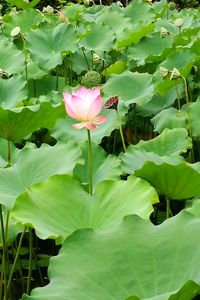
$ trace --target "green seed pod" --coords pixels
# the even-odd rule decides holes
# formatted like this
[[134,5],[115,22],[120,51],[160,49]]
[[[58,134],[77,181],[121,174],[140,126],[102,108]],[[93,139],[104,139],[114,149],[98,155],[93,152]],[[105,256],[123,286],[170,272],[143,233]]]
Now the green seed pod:
[[87,88],[91,88],[95,87],[99,85],[101,81],[101,77],[99,73],[98,72],[91,70],[93,71],[88,71],[82,78],[81,84]]

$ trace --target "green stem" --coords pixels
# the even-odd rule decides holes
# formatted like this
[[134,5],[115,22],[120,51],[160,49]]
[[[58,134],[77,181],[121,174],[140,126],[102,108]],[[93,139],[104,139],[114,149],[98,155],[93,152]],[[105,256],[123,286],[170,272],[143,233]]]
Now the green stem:
[[114,137],[113,146],[113,151],[112,149],[113,155],[115,153],[116,141],[117,136],[117,132],[115,129],[114,133]]
[[29,228],[29,267],[27,284],[26,293],[28,296],[30,293],[31,287],[31,283],[32,269],[32,265],[33,249],[33,245],[32,230],[33,229]]
[[170,216],[171,209],[170,208],[170,199],[166,196],[165,195],[166,203],[166,218],[167,220]]
[[119,112],[118,111],[117,109],[116,112],[118,117],[119,125],[120,134],[122,142],[123,147],[123,151],[126,152],[126,147],[124,137],[123,135],[122,124]]
[[182,78],[184,83],[184,87],[186,99],[186,108],[188,119],[188,129],[190,137],[192,137],[191,121],[190,112],[189,105],[189,101],[190,103],[189,98],[187,84],[186,80],[183,76]]
[[65,56],[64,61],[64,75],[65,75],[64,79],[65,77],[64,81],[65,87],[67,84],[68,74],[68,70],[67,66],[68,68],[66,58]]
[[[184,83],[184,87],[186,100],[186,109],[188,120],[188,132],[190,137],[192,138],[192,132],[191,121],[190,110],[189,103],[190,103],[188,91],[187,82],[185,78],[183,76],[182,78]],[[189,160],[190,162],[194,162],[194,149],[192,148],[189,154]]]
[[90,69],[90,68],[86,55],[83,47],[81,48],[82,50],[82,52],[86,62],[88,69],[89,71]]
[[6,241],[4,227],[3,213],[2,209],[2,205],[0,203],[0,216],[1,230],[2,234],[3,250],[2,266],[4,277],[3,275],[4,283],[4,298],[2,299],[7,300],[8,300],[7,287],[7,263],[6,259],[7,255],[6,250]]
[[56,68],[56,80],[55,91],[58,91],[59,89],[59,82],[58,69],[58,65]]
[[27,52],[25,44],[25,40],[23,38],[23,45],[24,59],[25,71],[25,75],[26,81],[28,84],[28,75],[27,60]]
[[88,165],[89,181],[89,194],[93,195],[93,179],[92,164],[92,152],[91,139],[90,130],[87,129],[88,139]]
[[182,109],[181,108],[180,101],[180,97],[178,89],[178,87],[177,82],[175,86],[176,88],[177,100],[178,106],[178,110]]
[[9,278],[7,286],[7,292],[9,293],[10,288],[11,284],[14,271],[18,260],[21,247],[25,232],[26,232],[27,227],[25,226],[24,230],[21,235],[20,238],[19,242],[15,256],[14,262],[13,263],[12,268],[10,272]]

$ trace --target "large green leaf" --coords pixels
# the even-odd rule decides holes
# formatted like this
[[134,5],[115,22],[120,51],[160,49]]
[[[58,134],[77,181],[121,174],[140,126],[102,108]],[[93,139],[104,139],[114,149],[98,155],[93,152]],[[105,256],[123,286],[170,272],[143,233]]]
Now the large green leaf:
[[7,15],[6,18],[6,24],[3,31],[5,35],[10,36],[11,31],[16,27],[20,27],[22,33],[25,34],[33,27],[38,26],[42,18],[42,14],[38,10],[30,9],[26,9],[23,11],[21,11],[14,15],[10,16]]
[[125,15],[133,20],[135,21],[133,22],[139,22],[147,20],[150,22],[151,21],[153,21],[155,13],[154,12],[154,11],[148,3],[143,1],[144,0],[137,0],[135,1],[130,3],[125,9]]
[[171,128],[169,129],[176,128],[186,128],[186,121],[187,117],[186,113],[173,107],[166,109],[163,110],[150,120],[153,123],[155,131],[159,132],[159,133],[163,131],[166,128]]
[[194,52],[190,49],[185,48],[181,49],[178,48],[178,49],[174,51],[167,57],[165,61],[162,62],[160,66],[164,67],[172,71],[174,69],[172,68],[177,68],[183,77],[184,75],[185,79],[190,73],[191,69],[196,57]]
[[192,142],[188,135],[187,130],[182,128],[175,128],[171,130],[166,129],[157,137],[151,140],[147,141],[140,141],[137,145],[133,145],[129,146],[127,152],[121,155],[122,163],[122,168],[125,172],[130,174],[134,172],[135,170],[139,169],[143,166],[146,161],[152,161],[158,164],[165,162],[173,164],[177,164],[183,160],[183,157],[179,155],[185,152],[192,147]]
[[52,105],[47,102],[45,102],[40,105],[14,109],[11,110],[0,108],[0,136],[6,139],[13,141],[18,141],[31,133],[36,130],[42,127],[49,128],[53,127],[57,119],[61,118],[65,115],[64,106],[62,105],[53,107]]
[[113,32],[110,27],[104,24],[100,24],[95,22],[96,23],[90,23],[89,27],[89,31],[85,34],[87,35],[81,39],[81,45],[85,48],[90,50],[94,50],[96,52],[108,50],[111,50],[113,46],[113,42],[115,38],[115,36]]
[[40,1],[41,0],[33,0],[29,2],[30,1],[18,0],[8,0],[6,1],[12,5],[12,6],[16,6],[16,7],[21,9],[32,8],[37,5]]
[[1,90],[0,97],[0,103],[1,107],[7,108],[11,108],[23,100],[27,98],[28,94],[28,92],[26,86],[26,82],[22,76],[20,75],[15,75],[8,79],[4,79],[0,78],[0,92]]
[[144,65],[146,60],[150,61],[159,61],[164,50],[172,47],[172,40],[171,36],[165,37],[167,38],[162,39],[159,32],[155,32],[157,33],[153,33],[150,37],[146,37],[140,41],[140,43],[129,48],[127,53],[130,60],[133,60],[137,62],[137,65]]
[[130,26],[131,22],[131,18],[125,16],[124,12],[125,11],[120,9],[118,10],[117,11],[116,6],[112,5],[109,6],[104,8],[107,9],[102,13],[98,15],[97,21],[109,26],[116,35],[116,37],[117,39],[119,34],[126,28]]
[[[88,300],[92,299],[99,300],[122,300],[132,296],[131,300],[165,300],[169,299],[178,300],[192,300],[199,290],[200,278],[200,254],[198,245],[200,244],[200,219],[195,217],[188,213],[182,211],[182,213],[158,226],[154,226],[150,223],[136,216],[129,216],[124,219],[122,223],[111,229],[101,232],[97,232],[90,230],[81,230],[76,232],[66,240],[58,256],[50,260],[49,274],[50,282],[47,286],[32,291],[31,296],[23,296],[23,300],[52,300],[56,298],[64,300]],[[181,293],[180,289],[185,290],[187,298]],[[190,295],[186,292],[190,290]]]
[[126,71],[121,74],[113,75],[110,76],[108,80],[103,87],[104,96],[108,98],[115,96],[118,96],[124,100],[125,100],[124,104],[127,106],[132,103],[144,104],[145,103],[151,100],[154,94],[154,89],[152,83],[152,76],[147,73],[139,73],[137,72],[133,73],[129,71]]
[[66,145],[62,144],[57,144],[53,147],[45,145],[38,149],[25,148],[18,153],[17,160],[15,164],[11,167],[4,169],[0,169],[0,203],[2,203],[9,208],[13,207],[16,197],[24,191],[25,191],[26,187],[36,183],[40,182],[49,177],[55,174],[71,174],[75,165],[77,162],[81,163],[80,158],[81,152],[78,146],[72,142],[68,142]]
[[[170,108],[162,111],[158,114],[151,120],[154,125],[156,131],[160,132],[165,128],[172,128],[177,127],[188,128],[188,113],[186,105],[182,105],[181,110],[178,110],[174,108]],[[199,118],[200,110],[200,97],[199,97],[196,102],[194,102],[190,103],[189,108],[190,122],[192,134],[192,136],[196,137],[200,136],[200,128],[199,124],[200,124]]]
[[24,63],[24,57],[22,51],[17,50],[17,49],[13,43],[8,39],[4,38],[0,38],[0,54],[1,52],[0,59],[0,69],[1,69],[6,72],[9,76],[13,74],[18,74],[24,71],[25,68]]
[[75,181],[73,177],[65,175],[56,175],[41,183],[27,189],[26,193],[21,194],[17,200],[13,212],[14,217],[23,224],[32,224],[36,231],[38,236],[45,239],[49,237],[65,239],[69,235],[78,229],[85,228],[93,228],[97,230],[101,230],[112,227],[119,223],[123,217],[129,214],[137,214],[144,218],[148,218],[153,209],[152,204],[158,201],[157,195],[152,187],[146,182],[131,175],[127,181],[105,181],[97,185],[95,192],[92,196],[85,191],[80,183]]
[[146,180],[162,194],[166,195],[169,199],[180,200],[189,198],[194,197],[200,195],[200,173],[198,168],[194,165],[184,162],[182,162],[176,165],[172,165],[167,163],[157,164],[153,162],[146,162],[141,169],[135,171],[135,175],[136,175]]
[[[122,172],[121,168],[120,167],[120,161],[117,157],[113,155],[109,155],[107,156],[105,152],[99,145],[93,144],[92,145],[92,161],[93,187],[95,188],[97,184],[105,180],[115,180],[119,179]],[[84,184],[88,184],[88,176],[89,178],[88,171],[88,144],[85,143],[83,146],[83,156],[85,161],[85,165],[77,165],[75,168],[74,173],[75,177],[80,179],[80,181]]]
[[62,63],[62,55],[61,55],[63,51],[67,51],[74,52],[77,47],[77,36],[76,32],[74,28],[71,24],[60,24],[54,27],[49,25],[36,30],[33,30],[27,33],[27,38],[28,48],[30,51],[32,59],[38,63],[40,68],[46,70],[50,70],[54,68],[58,65]]

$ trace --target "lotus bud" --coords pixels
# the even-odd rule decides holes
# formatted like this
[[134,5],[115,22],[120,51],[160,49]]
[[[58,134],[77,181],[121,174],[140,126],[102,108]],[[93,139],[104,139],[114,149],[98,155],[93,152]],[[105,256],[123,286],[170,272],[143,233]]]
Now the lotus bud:
[[65,23],[69,24],[70,23],[68,19],[65,15],[64,11],[60,11],[59,14],[59,18],[62,23]]
[[123,7],[123,4],[119,1],[117,1],[117,5],[120,7]]
[[162,27],[161,26],[160,34],[161,38],[165,38],[166,36],[170,34],[166,28]]
[[88,71],[82,78],[81,84],[87,88],[91,88],[95,87],[99,85],[101,81],[101,77],[99,73],[95,71]]
[[174,23],[176,27],[181,27],[182,26],[184,21],[183,18],[179,18],[175,20]]
[[177,79],[177,78],[181,78],[181,75],[178,69],[176,68],[174,68],[171,73],[170,80]]
[[160,69],[160,75],[164,78],[170,74],[170,71],[166,68],[161,66]]
[[18,36],[20,34],[21,30],[21,28],[17,26],[18,27],[13,28],[10,33],[11,36],[14,37]]

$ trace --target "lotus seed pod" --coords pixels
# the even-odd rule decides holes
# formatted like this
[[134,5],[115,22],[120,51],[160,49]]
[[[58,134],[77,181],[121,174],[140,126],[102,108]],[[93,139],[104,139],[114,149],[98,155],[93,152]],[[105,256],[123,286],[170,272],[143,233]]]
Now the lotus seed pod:
[[161,27],[160,34],[161,38],[163,38],[167,36],[168,34],[169,36],[169,33],[167,29],[163,27]]
[[175,26],[180,27],[183,25],[184,20],[181,18],[179,18],[174,21]]
[[163,78],[169,75],[170,71],[166,68],[164,67],[160,67],[160,73]]
[[169,9],[172,10],[176,9],[176,3],[172,2],[169,2],[168,5]]
[[88,71],[82,78],[81,84],[87,88],[91,88],[95,87],[99,85],[101,81],[101,77],[99,73],[95,71]]
[[181,75],[178,69],[176,68],[174,68],[171,73],[170,80],[176,79],[181,77]]
[[17,26],[18,27],[13,28],[11,31],[10,35],[13,37],[18,36],[20,34],[21,28]]

